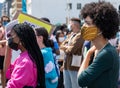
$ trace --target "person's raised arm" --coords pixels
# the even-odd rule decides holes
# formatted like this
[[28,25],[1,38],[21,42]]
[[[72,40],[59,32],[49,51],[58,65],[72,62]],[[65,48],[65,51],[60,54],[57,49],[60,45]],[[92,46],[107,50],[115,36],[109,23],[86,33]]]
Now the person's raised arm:
[[84,59],[78,72],[78,77],[81,73],[81,72],[85,70],[89,65],[91,55],[95,52],[96,48],[95,46],[92,46],[88,51],[85,58]]

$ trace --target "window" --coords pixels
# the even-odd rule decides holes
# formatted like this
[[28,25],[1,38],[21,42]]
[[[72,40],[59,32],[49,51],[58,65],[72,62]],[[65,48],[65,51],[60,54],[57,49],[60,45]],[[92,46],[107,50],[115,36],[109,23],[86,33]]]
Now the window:
[[81,3],[77,3],[77,9],[81,9]]
[[67,3],[67,7],[70,11],[72,8],[72,3]]

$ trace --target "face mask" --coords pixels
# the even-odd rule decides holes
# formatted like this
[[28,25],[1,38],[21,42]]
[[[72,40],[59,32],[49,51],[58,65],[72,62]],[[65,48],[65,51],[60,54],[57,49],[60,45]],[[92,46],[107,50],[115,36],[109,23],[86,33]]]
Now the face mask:
[[59,42],[62,42],[66,39],[64,37],[59,37]]
[[17,51],[18,49],[18,44],[13,42],[13,38],[9,38],[8,40],[8,44],[10,48]]
[[9,23],[6,21],[5,21],[3,22],[3,26],[5,26]]
[[95,27],[89,27],[83,26],[81,29],[81,35],[85,41],[86,40],[91,41],[95,39],[98,35],[98,31],[97,27],[93,26]]

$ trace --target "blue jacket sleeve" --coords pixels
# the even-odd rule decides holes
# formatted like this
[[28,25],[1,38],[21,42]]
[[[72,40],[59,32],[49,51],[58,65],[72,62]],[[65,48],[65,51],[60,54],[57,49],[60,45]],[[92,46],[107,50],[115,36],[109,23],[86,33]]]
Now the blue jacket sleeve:
[[52,83],[53,81],[53,83],[57,81],[58,78],[57,73],[55,67],[54,60],[52,52],[46,52],[48,53],[44,52],[43,55],[44,59],[44,63],[45,67],[44,66],[45,70],[45,78],[51,80]]

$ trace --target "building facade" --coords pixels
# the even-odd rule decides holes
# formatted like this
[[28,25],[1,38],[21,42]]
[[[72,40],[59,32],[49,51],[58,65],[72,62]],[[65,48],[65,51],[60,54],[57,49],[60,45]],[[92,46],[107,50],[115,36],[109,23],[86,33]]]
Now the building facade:
[[10,9],[11,8],[11,4],[12,0],[6,0],[2,3],[1,12],[1,16],[6,15],[6,16],[10,16],[9,8]]
[[11,18],[13,18],[17,12],[17,11],[21,11],[22,9],[22,1],[20,0],[13,0],[11,5],[12,5],[10,9],[10,14]]
[[[32,0],[31,7],[32,9],[31,14],[36,17],[38,18],[45,17],[49,18],[51,22],[51,23],[55,24],[60,23],[67,23],[70,18],[75,17],[79,17],[80,11],[81,9],[84,5],[85,4],[89,2],[94,2],[92,1],[96,2],[101,1],[103,0]],[[120,0],[104,0],[106,1],[110,1],[118,10],[119,3],[120,5]]]
[[[20,12],[27,13],[27,0],[12,0],[12,2],[10,10],[10,17],[13,18],[17,12]],[[28,1],[29,1],[30,0],[28,0]]]

